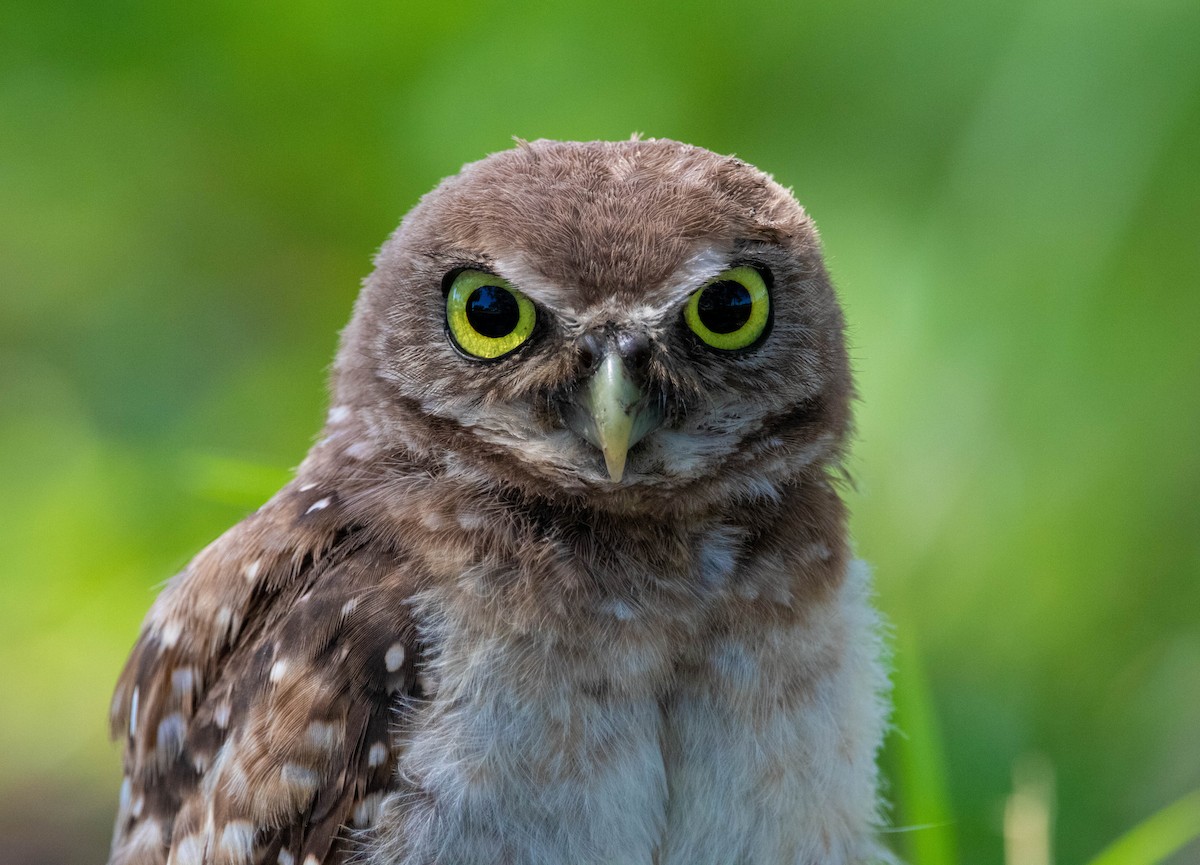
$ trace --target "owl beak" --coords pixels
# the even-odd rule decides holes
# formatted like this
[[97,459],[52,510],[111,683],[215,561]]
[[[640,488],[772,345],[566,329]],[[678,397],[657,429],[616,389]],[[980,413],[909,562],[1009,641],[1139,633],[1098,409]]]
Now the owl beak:
[[634,381],[618,353],[614,351],[606,354],[598,368],[576,399],[577,411],[567,420],[573,429],[602,451],[609,476],[613,483],[619,482],[623,476],[629,449],[658,425],[658,413],[648,403],[645,391]]

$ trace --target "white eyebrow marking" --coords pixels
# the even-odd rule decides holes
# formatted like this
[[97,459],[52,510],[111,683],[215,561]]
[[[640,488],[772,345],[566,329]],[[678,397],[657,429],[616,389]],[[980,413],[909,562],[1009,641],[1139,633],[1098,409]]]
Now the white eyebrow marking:
[[553,310],[556,314],[569,319],[577,316],[577,310],[563,303],[563,287],[546,279],[535,269],[528,265],[523,256],[518,255],[507,259],[496,259],[495,270],[528,297],[544,307]]
[[734,256],[734,250],[709,245],[699,249],[674,271],[665,287],[671,298],[666,307],[673,310],[688,296],[706,282],[728,268]]
[[494,262],[497,272],[537,303],[550,310],[562,320],[568,332],[581,332],[600,322],[619,316],[621,320],[634,320],[651,327],[676,314],[687,296],[693,291],[728,267],[735,251],[730,247],[706,244],[699,247],[671,275],[655,293],[665,298],[660,302],[618,308],[608,302],[582,310],[562,302],[566,288],[546,279],[519,254]]

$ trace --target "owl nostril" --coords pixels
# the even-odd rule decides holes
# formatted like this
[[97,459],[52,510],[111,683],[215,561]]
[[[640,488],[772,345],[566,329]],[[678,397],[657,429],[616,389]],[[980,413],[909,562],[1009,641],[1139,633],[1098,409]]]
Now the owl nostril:
[[602,335],[594,332],[589,332],[581,337],[578,343],[579,358],[587,371],[594,369],[598,365],[604,354],[605,342]]
[[650,359],[650,343],[649,338],[645,333],[638,331],[625,331],[618,334],[616,341],[618,353],[631,371],[643,371]]
[[615,351],[631,374],[640,375],[645,372],[650,356],[650,339],[645,333],[636,331],[618,331],[611,327],[601,331],[592,331],[581,336],[577,343],[578,356],[585,371],[592,372],[608,353]]

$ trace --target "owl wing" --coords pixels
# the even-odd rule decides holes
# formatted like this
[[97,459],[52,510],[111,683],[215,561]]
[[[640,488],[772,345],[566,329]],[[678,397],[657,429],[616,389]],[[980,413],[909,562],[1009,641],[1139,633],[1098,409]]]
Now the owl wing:
[[116,688],[111,715],[113,738],[123,738],[125,775],[109,865],[184,865],[188,863],[313,865],[346,861],[349,833],[374,821],[383,795],[392,787],[396,758],[389,729],[420,694],[416,681],[417,639],[407,603],[415,581],[402,553],[348,521],[334,499],[318,497],[305,487],[286,487],[277,497],[208,547],[164,589],[151,611]]

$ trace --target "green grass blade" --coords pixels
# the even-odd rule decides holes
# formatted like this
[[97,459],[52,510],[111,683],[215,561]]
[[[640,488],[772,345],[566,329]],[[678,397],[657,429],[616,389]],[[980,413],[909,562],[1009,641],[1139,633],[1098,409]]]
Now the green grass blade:
[[907,638],[902,637],[895,656],[895,722],[898,732],[895,748],[896,793],[903,825],[911,828],[902,833],[906,860],[913,865],[957,865],[957,844],[954,829],[954,819],[949,796],[943,744],[929,687],[916,643],[909,629]]
[[1200,837],[1200,789],[1160,810],[1126,832],[1087,865],[1157,865],[1191,841]]

